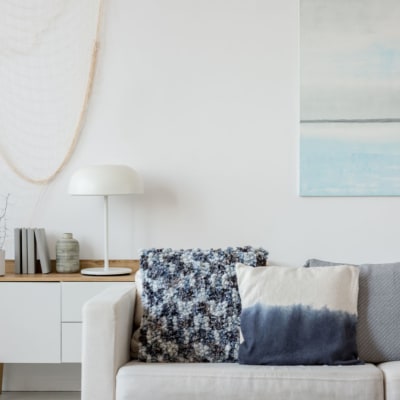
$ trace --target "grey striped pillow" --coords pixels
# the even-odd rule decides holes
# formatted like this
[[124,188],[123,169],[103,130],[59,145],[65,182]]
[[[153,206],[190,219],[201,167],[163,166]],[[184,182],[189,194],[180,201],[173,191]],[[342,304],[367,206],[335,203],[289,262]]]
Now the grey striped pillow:
[[[375,363],[400,360],[400,282],[400,262],[395,263],[375,264],[362,264],[357,266],[360,268],[359,283],[357,341],[358,345],[359,357],[366,362],[371,362]],[[311,259],[306,262],[305,267],[328,266],[347,264],[331,262],[315,259]]]

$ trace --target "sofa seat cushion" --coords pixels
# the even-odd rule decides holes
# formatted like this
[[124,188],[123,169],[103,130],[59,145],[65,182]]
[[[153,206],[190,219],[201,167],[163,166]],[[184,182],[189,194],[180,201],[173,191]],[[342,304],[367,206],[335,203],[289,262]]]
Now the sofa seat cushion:
[[146,363],[138,361],[132,361],[121,368],[117,375],[116,400],[140,399],[159,400],[193,399],[204,400],[210,399],[229,400],[257,399],[270,400],[337,400],[383,400],[383,380],[381,371],[372,364],[349,366],[274,366],[242,365],[235,363]]
[[396,400],[400,399],[400,361],[394,361],[392,362],[387,362],[379,364],[378,366],[381,370],[384,376],[385,396],[385,400]]

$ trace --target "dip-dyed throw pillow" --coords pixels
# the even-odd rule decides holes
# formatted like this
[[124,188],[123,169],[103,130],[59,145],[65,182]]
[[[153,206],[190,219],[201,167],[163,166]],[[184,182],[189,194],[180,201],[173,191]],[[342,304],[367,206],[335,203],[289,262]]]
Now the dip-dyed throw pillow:
[[184,250],[158,249],[143,250],[140,255],[140,266],[142,282],[142,297],[143,314],[140,327],[138,357],[140,361],[155,362],[230,362],[237,361],[239,345],[239,327],[241,307],[234,265],[239,262],[255,266],[266,265],[268,252],[264,249],[246,246],[221,249],[188,249]]
[[324,365],[359,364],[356,340],[358,281],[358,268],[351,266],[316,268],[293,268],[281,267],[253,268],[237,263],[236,270],[242,306],[240,326],[242,336],[239,351],[239,362],[243,364],[272,365]]

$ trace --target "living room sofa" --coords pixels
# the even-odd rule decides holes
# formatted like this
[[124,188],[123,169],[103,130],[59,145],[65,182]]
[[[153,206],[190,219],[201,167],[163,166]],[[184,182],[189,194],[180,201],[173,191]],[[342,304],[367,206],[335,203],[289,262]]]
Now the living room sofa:
[[136,297],[136,287],[132,289],[111,288],[91,299],[85,306],[83,313],[82,400],[123,400],[210,399],[242,400],[246,399],[287,400],[293,399],[300,400],[340,400],[400,400],[400,361],[389,362],[378,364],[366,364],[346,366],[283,366],[241,365],[237,363],[151,363],[131,360],[131,340]]
[[[142,282],[130,289],[111,288],[98,295],[85,304],[83,311],[82,384],[82,400],[110,400],[213,399],[240,400],[245,399],[288,400],[292,399],[299,400],[340,400],[400,400],[400,361],[394,360],[383,362],[356,362],[350,365],[250,365],[234,362],[145,362],[132,358],[132,338],[137,315],[142,313],[140,299],[137,293],[138,285],[140,293]],[[362,340],[363,332],[358,332],[358,341]]]

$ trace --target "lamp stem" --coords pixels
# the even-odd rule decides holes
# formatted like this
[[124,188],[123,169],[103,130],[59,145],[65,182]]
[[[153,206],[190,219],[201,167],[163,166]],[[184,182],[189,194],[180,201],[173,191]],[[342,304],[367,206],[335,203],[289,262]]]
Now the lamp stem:
[[108,246],[108,238],[109,240],[108,233],[108,195],[104,195],[104,270],[107,271],[109,270],[109,265]]

